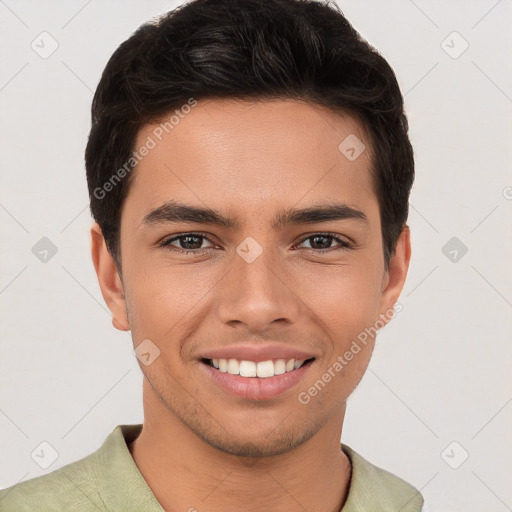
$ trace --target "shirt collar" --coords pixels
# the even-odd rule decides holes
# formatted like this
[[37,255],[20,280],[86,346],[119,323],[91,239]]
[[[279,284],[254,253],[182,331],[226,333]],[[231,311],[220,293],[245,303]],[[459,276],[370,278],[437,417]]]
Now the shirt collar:
[[[95,459],[96,475],[100,495],[106,505],[115,510],[144,510],[148,512],[165,512],[155,497],[134,461],[127,445],[138,437],[142,429],[143,424],[118,425],[107,438],[99,449],[91,455]],[[420,511],[424,499],[414,487],[392,474],[372,464],[345,444],[341,444],[341,448],[347,456],[351,464],[351,477],[346,501],[340,512],[366,512],[370,510],[399,510],[403,512],[415,512]]]
[[97,483],[99,487],[98,491],[108,509],[117,510],[143,510],[147,512],[165,512],[155,497],[138,468],[128,448],[128,444],[138,437],[142,429],[143,424],[135,424],[131,425],[118,425],[106,439],[101,447],[92,455],[97,457],[95,461]]
[[419,512],[423,504],[423,496],[411,485],[395,475],[372,464],[348,446],[342,443],[341,448],[350,460],[352,470],[352,474],[346,501],[340,512],[366,512],[370,510],[410,512]]

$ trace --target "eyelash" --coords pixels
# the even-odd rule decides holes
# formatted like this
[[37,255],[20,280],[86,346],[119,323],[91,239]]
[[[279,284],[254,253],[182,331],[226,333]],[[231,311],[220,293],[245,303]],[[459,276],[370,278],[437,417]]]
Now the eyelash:
[[[205,234],[193,232],[187,232],[189,233],[184,233],[165,240],[159,243],[159,247],[165,247],[173,251],[184,254],[197,253],[207,250],[212,249],[212,247],[201,249],[185,249],[170,245],[172,242],[188,236],[196,237],[205,239],[212,243],[213,243]],[[320,236],[331,238],[335,241],[339,242],[340,246],[336,250],[349,250],[354,247],[351,243],[340,238],[333,233],[320,232],[322,233],[315,233],[306,237],[299,242],[299,244],[307,240]],[[306,248],[306,249],[320,254],[324,253],[331,252],[334,248],[320,249]]]

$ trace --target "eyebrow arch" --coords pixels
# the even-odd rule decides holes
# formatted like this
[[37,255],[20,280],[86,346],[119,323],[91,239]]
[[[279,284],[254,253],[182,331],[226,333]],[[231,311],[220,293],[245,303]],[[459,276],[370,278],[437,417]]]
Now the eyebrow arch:
[[[236,219],[225,215],[218,211],[207,207],[205,208],[187,205],[171,200],[151,211],[142,220],[142,225],[152,225],[171,222],[190,222],[200,224],[208,224],[221,226],[227,228],[239,228],[240,224]],[[272,223],[272,228],[277,229],[286,225],[294,225],[351,219],[358,220],[368,223],[368,218],[363,212],[346,204],[323,204],[301,209],[287,209],[278,213]]]
[[274,230],[282,226],[325,222],[337,220],[360,220],[368,224],[368,218],[363,212],[346,204],[325,204],[323,205],[316,205],[302,209],[292,209],[284,210],[277,215],[272,225]]
[[203,208],[182,204],[175,201],[171,200],[158,207],[146,215],[142,221],[142,225],[150,225],[171,222],[189,222],[201,224],[209,224],[222,226],[228,228],[239,228],[239,223],[235,219],[223,215],[222,213],[210,208]]

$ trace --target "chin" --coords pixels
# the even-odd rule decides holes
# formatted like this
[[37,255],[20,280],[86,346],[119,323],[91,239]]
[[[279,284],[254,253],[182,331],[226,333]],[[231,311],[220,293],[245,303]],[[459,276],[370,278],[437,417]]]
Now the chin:
[[266,433],[259,431],[253,427],[245,429],[241,432],[235,432],[231,433],[224,431],[214,433],[216,434],[195,432],[202,440],[214,448],[224,453],[239,457],[247,457],[254,458],[269,457],[284,454],[293,450],[311,438],[316,432],[316,430],[306,431],[304,429],[299,432],[290,430],[282,431],[283,426],[278,426],[278,428]]

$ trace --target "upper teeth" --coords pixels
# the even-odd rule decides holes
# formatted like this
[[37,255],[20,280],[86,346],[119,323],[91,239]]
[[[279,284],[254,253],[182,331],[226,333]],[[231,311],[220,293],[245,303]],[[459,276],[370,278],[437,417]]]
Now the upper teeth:
[[246,360],[226,359],[212,359],[213,366],[222,372],[234,375],[239,375],[243,377],[255,377],[266,378],[286,373],[298,368],[304,364],[304,360],[300,360],[290,359],[287,361],[283,359],[262,361],[263,362],[255,362]]

